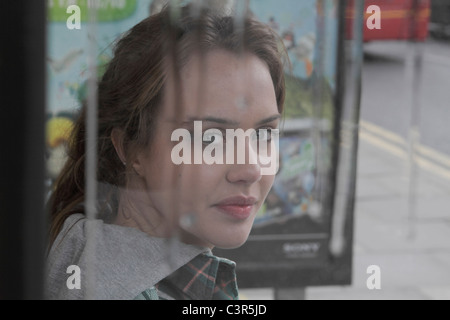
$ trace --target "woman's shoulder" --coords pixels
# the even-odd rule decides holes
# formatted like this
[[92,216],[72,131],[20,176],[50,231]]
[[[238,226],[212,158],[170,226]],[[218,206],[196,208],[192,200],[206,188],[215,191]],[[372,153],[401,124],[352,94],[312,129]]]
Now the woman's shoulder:
[[[151,237],[137,229],[105,223],[101,220],[91,220],[80,214],[74,214],[66,220],[62,229],[50,251],[47,263],[47,290],[49,298],[62,299],[82,299],[86,297],[86,287],[89,287],[95,299],[133,299],[150,290],[155,284],[198,255],[205,252],[205,248],[183,244],[173,239],[164,239]],[[75,270],[79,270],[80,282],[80,289],[70,289],[67,284],[71,274],[67,273],[70,266],[75,266]],[[173,259],[168,263],[169,252]],[[91,279],[88,283],[87,279]]]

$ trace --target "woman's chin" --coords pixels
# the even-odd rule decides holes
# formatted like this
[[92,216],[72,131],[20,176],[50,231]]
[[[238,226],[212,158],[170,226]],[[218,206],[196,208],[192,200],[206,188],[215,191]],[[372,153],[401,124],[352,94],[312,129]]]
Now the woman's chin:
[[221,249],[225,249],[227,250],[232,249],[236,249],[244,245],[248,238],[248,233],[247,235],[242,237],[243,238],[238,238],[236,237],[232,239],[227,239],[223,241],[216,241],[214,245],[215,248]]

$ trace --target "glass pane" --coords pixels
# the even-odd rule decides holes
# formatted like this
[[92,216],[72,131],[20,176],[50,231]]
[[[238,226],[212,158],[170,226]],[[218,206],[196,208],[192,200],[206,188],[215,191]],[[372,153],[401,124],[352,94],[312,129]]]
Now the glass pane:
[[[333,228],[333,208],[340,129],[354,140],[356,123],[347,131],[341,127],[342,90],[339,65],[342,53],[344,6],[335,0],[232,1],[87,0],[83,1],[49,1],[48,48],[47,168],[49,209],[52,217],[47,292],[48,298],[103,299],[238,299],[236,276],[240,288],[261,287],[300,287],[350,282],[351,237],[342,234],[352,197],[345,192],[338,228]],[[347,271],[334,276],[333,261],[340,257]],[[355,162],[351,161],[342,174],[352,182]],[[341,249],[333,251],[333,241],[341,241]]]

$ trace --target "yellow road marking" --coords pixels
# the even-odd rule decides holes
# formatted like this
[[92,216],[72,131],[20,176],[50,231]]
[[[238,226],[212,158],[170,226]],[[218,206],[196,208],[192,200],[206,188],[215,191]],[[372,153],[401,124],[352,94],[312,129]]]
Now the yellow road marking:
[[[360,121],[360,127],[359,138],[384,150],[404,160],[408,160],[408,144],[406,140],[400,136],[394,133],[366,121]],[[421,168],[446,179],[450,180],[450,157],[429,147],[419,144],[417,147],[415,158],[416,164]]]

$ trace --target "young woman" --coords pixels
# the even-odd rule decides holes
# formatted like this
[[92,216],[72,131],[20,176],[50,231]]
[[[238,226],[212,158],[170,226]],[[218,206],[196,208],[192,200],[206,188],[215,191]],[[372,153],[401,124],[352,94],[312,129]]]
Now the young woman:
[[[281,44],[269,27],[247,15],[240,24],[232,17],[207,9],[198,10],[187,5],[178,11],[168,8],[136,25],[117,43],[113,58],[99,84],[98,115],[98,163],[97,178],[99,182],[98,219],[87,219],[84,214],[85,119],[86,115],[84,108],[75,125],[69,151],[69,158],[56,184],[50,202],[51,226],[47,281],[48,298],[61,299],[238,299],[234,262],[213,256],[212,248],[236,248],[246,241],[256,214],[272,186],[275,174],[262,174],[262,164],[257,159],[259,150],[249,141],[255,139],[272,150],[275,142],[270,139],[270,131],[278,128],[284,103],[284,75],[279,48]],[[256,133],[246,137],[243,144],[236,143],[232,151],[244,153],[246,161],[186,162],[179,164],[173,156],[196,157],[214,146],[213,156],[228,152],[226,137],[230,129]],[[181,129],[192,134],[192,140],[196,139],[200,123],[202,141],[190,141],[191,151],[173,152],[181,140],[173,137],[175,131]]]

